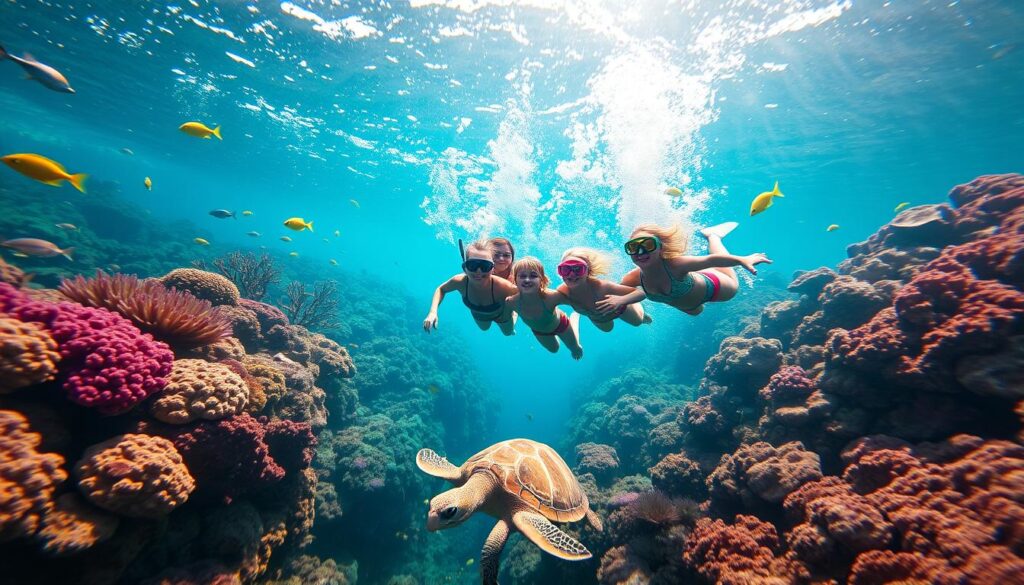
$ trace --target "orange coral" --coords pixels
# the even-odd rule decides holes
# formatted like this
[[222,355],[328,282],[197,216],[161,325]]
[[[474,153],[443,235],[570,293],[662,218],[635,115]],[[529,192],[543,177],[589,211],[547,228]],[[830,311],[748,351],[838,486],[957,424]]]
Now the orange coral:
[[173,369],[165,388],[150,405],[150,412],[156,419],[173,424],[182,424],[199,419],[210,420],[217,420],[243,412],[248,402],[249,390],[243,379],[226,365],[191,359],[182,359],[174,362]]
[[116,530],[119,523],[118,518],[101,511],[87,504],[75,493],[67,493],[56,499],[53,510],[46,515],[43,526],[37,536],[46,552],[59,555],[78,553],[110,538]]
[[31,431],[25,417],[18,412],[0,409],[0,543],[20,537],[35,534],[39,528],[43,518],[53,507],[53,494],[55,487],[67,479],[67,474],[61,467],[65,461],[62,456],[50,453],[40,453],[36,450],[40,442],[40,435]]
[[242,362],[250,376],[260,381],[266,398],[266,405],[274,405],[287,391],[285,374],[273,364],[276,363],[271,359],[259,356],[246,356]]
[[95,505],[118,514],[131,517],[154,518],[163,516],[185,502],[195,487],[195,482],[173,443],[161,437],[137,434],[127,434],[118,436],[88,448],[76,465],[80,491]]
[[42,325],[32,322],[24,322],[8,317],[0,317],[0,393],[5,393],[23,387],[55,379],[57,371],[57,363],[60,359],[56,343]]

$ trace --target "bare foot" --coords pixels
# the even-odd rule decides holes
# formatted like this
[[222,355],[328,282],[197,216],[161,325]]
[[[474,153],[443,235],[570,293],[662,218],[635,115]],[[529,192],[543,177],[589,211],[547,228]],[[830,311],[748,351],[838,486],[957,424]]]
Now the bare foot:
[[574,360],[580,360],[583,356],[583,350],[582,346],[578,346],[575,349],[571,348],[570,349],[571,354]]
[[719,238],[723,238],[736,228],[739,224],[736,222],[726,222],[724,223],[707,227],[700,230],[701,235],[708,239],[714,236]]
[[652,324],[653,322],[653,317],[649,314],[645,314],[642,321],[642,324]]

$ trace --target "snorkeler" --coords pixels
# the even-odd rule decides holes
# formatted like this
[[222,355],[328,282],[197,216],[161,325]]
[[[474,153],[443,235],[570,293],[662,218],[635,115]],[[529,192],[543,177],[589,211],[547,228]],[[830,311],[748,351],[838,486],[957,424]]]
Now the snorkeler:
[[579,360],[583,355],[583,349],[579,341],[578,327],[579,313],[573,313],[571,317],[556,307],[560,304],[568,304],[568,299],[557,291],[547,288],[550,281],[546,275],[542,263],[535,257],[527,256],[515,262],[512,267],[512,274],[519,292],[506,298],[505,317],[515,310],[530,328],[541,345],[553,353],[559,351],[559,338],[564,342],[574,359]]
[[493,260],[495,264],[493,275],[512,281],[511,270],[512,265],[515,259],[515,252],[511,242],[507,239],[502,237],[494,237],[487,241],[494,251]]
[[603,312],[597,308],[597,302],[608,295],[627,295],[637,289],[598,278],[608,273],[609,260],[605,254],[593,249],[582,247],[577,247],[566,250],[556,270],[564,282],[556,290],[564,295],[577,313],[587,316],[596,327],[602,331],[611,331],[617,318],[631,325],[636,326],[652,322],[652,318],[646,314],[640,303],[622,305],[611,312]]
[[503,278],[495,277],[492,273],[495,265],[492,260],[493,252],[487,241],[479,241],[470,244],[464,251],[463,273],[455,275],[434,290],[430,311],[423,322],[423,328],[428,333],[437,327],[438,318],[437,313],[439,305],[448,292],[459,291],[463,301],[481,330],[488,330],[492,322],[497,323],[503,334],[507,336],[514,335],[515,313],[507,314],[505,300],[508,296],[516,293],[516,287]]
[[678,226],[669,228],[652,224],[639,225],[624,246],[626,252],[638,267],[625,275],[622,285],[640,287],[630,294],[609,296],[595,304],[600,310],[613,311],[624,305],[637,302],[646,298],[656,302],[667,304],[691,315],[701,314],[705,302],[724,302],[734,297],[740,284],[732,267],[741,266],[753,274],[757,275],[756,264],[772,262],[762,253],[740,256],[730,255],[721,240],[739,224],[732,221],[700,230],[701,234],[708,240],[710,254],[705,256],[686,256],[686,240],[682,235]]

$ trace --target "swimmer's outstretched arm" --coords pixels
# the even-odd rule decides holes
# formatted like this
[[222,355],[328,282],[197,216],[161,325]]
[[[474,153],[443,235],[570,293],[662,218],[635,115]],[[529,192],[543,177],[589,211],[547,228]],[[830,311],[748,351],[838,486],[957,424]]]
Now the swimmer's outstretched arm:
[[764,253],[757,253],[743,256],[727,254],[711,254],[704,256],[683,256],[672,260],[673,267],[681,269],[687,272],[692,272],[712,268],[729,268],[737,266],[741,266],[753,274],[758,274],[755,265],[762,263],[773,263]]
[[596,308],[603,313],[609,313],[615,311],[620,307],[639,302],[646,299],[646,295],[642,289],[638,288],[626,294],[622,295],[609,295],[600,300],[595,303]]
[[429,311],[423,322],[423,328],[425,332],[430,333],[431,329],[437,329],[437,320],[438,322],[437,312],[440,304],[446,294],[457,289],[458,282],[461,275],[456,275],[436,288],[433,294],[431,306]]

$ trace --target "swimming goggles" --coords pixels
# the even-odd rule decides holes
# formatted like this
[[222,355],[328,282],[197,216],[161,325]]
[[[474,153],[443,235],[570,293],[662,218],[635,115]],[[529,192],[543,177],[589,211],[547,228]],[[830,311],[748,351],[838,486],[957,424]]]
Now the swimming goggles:
[[492,271],[494,267],[494,263],[489,260],[477,258],[465,260],[462,266],[468,272],[481,272],[486,273]]
[[661,247],[660,239],[656,236],[644,236],[631,239],[624,244],[625,250],[628,255],[638,255],[652,252]]
[[589,271],[586,263],[576,260],[570,260],[562,263],[557,266],[557,273],[564,278],[574,275],[580,277],[585,277]]

